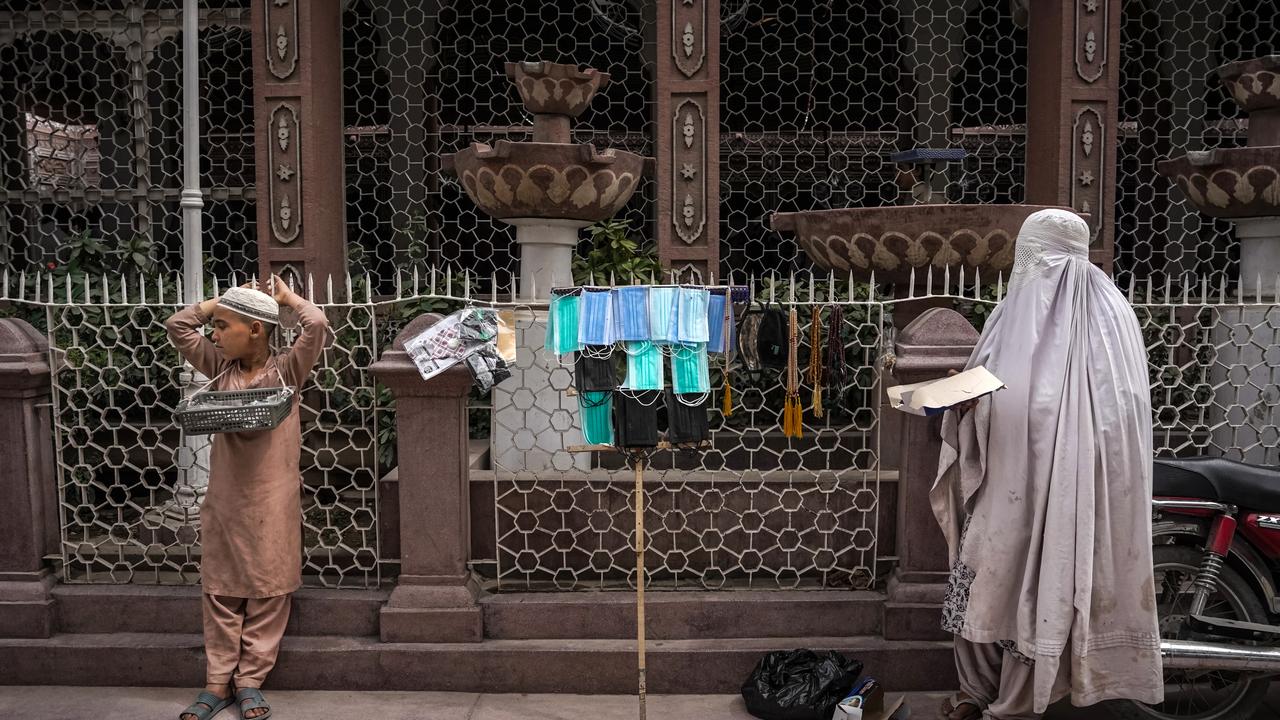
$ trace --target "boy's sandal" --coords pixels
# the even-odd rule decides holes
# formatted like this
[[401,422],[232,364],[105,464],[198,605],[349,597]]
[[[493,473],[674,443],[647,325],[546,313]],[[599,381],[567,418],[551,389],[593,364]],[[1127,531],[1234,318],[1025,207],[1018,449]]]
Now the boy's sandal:
[[[940,716],[941,720],[977,720],[982,716],[984,709],[982,702],[961,692],[956,692],[942,703]],[[965,706],[970,706],[965,711],[960,710]]]
[[208,720],[233,703],[233,697],[220,698],[206,691],[201,691],[197,697],[195,702],[183,711],[179,716],[179,720],[189,715],[194,716],[199,720]]
[[[272,716],[271,708],[258,688],[240,688],[235,693],[235,698],[239,706],[242,718],[250,720],[265,720]],[[267,712],[252,716],[246,715],[247,711],[263,708]]]

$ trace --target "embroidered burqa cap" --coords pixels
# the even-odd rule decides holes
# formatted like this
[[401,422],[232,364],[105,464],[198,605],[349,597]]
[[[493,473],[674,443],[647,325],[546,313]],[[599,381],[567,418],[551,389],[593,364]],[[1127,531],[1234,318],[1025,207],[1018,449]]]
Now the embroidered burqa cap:
[[1071,700],[1077,707],[1120,698],[1159,703],[1163,694],[1151,542],[1152,420],[1146,350],[1135,312],[1108,276],[1088,261],[1089,228],[1079,216],[1064,210],[1045,210],[1029,215],[1018,235],[1009,293],[990,316],[965,369],[982,365],[1006,383],[1006,389],[982,399],[969,412],[945,414],[938,478],[930,492],[931,505],[948,542],[952,571],[943,611],[945,629],[975,643],[1001,644],[1034,661],[1034,708],[1040,714],[1057,698],[1055,680],[1061,666],[1070,681]]
[[233,311],[245,317],[272,324],[279,324],[279,306],[275,299],[263,292],[248,288],[232,287],[218,298],[218,305]]

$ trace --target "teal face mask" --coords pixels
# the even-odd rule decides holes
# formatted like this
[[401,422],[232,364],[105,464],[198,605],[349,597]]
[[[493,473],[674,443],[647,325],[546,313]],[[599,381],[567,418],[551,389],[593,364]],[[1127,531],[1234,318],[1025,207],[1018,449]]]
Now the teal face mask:
[[579,403],[582,420],[582,427],[585,443],[593,444],[614,445],[614,437],[612,419],[612,392],[584,392],[579,394]]
[[628,390],[643,391],[662,390],[665,384],[663,359],[661,350],[651,342],[624,342],[623,347],[627,357],[627,374],[622,387]]
[[563,295],[553,295],[550,301],[545,347],[548,352],[560,355],[577,352],[582,348],[578,340],[579,314],[579,305],[580,299],[578,294],[565,294]]
[[671,360],[672,370],[672,390],[678,394],[701,394],[710,392],[708,357],[705,342],[695,344],[683,344],[674,347]]
[[666,344],[673,339],[672,331],[673,327],[672,323],[673,315],[676,306],[677,288],[673,287],[651,287],[649,293],[649,315],[651,330],[651,340],[658,344]]

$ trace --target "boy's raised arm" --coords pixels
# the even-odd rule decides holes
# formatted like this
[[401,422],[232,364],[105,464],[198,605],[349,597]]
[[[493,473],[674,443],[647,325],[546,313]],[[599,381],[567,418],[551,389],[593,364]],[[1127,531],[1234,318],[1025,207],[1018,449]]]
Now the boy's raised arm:
[[165,325],[169,339],[182,357],[188,361],[199,373],[211,378],[215,376],[221,358],[212,341],[201,332],[201,328],[209,322],[213,308],[218,300],[214,298],[183,308],[165,321]]

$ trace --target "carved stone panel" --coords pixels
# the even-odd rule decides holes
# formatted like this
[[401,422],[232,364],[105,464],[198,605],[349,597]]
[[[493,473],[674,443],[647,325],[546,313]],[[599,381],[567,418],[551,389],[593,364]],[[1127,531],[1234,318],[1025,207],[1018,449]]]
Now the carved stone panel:
[[1087,82],[1092,83],[1100,79],[1106,71],[1108,48],[1109,16],[1111,3],[1107,0],[1075,0],[1075,65],[1078,76]]
[[672,166],[673,220],[677,234],[685,244],[692,245],[703,239],[706,222],[706,121],[702,106],[698,99],[686,98],[676,103],[673,119],[675,140],[672,151]]
[[676,66],[686,77],[692,77],[702,68],[706,55],[706,0],[673,0],[672,19],[672,52]]
[[301,170],[301,132],[299,114],[296,101],[290,102],[279,102],[271,111],[268,133],[269,189],[268,196],[271,216],[272,236],[278,242],[288,244],[297,239],[302,221],[301,190],[302,179]]
[[1102,202],[1103,195],[1106,148],[1105,127],[1103,120],[1103,107],[1099,105],[1076,103],[1075,108],[1072,134],[1071,167],[1071,184],[1070,201],[1073,208],[1080,213],[1089,215],[1094,240],[1098,239],[1098,228],[1102,227],[1105,220],[1106,203]]
[[265,29],[268,41],[266,49],[266,63],[269,70],[274,77],[282,80],[290,78],[296,71],[299,59],[298,38],[299,21],[297,4],[306,0],[261,0],[264,4]]

